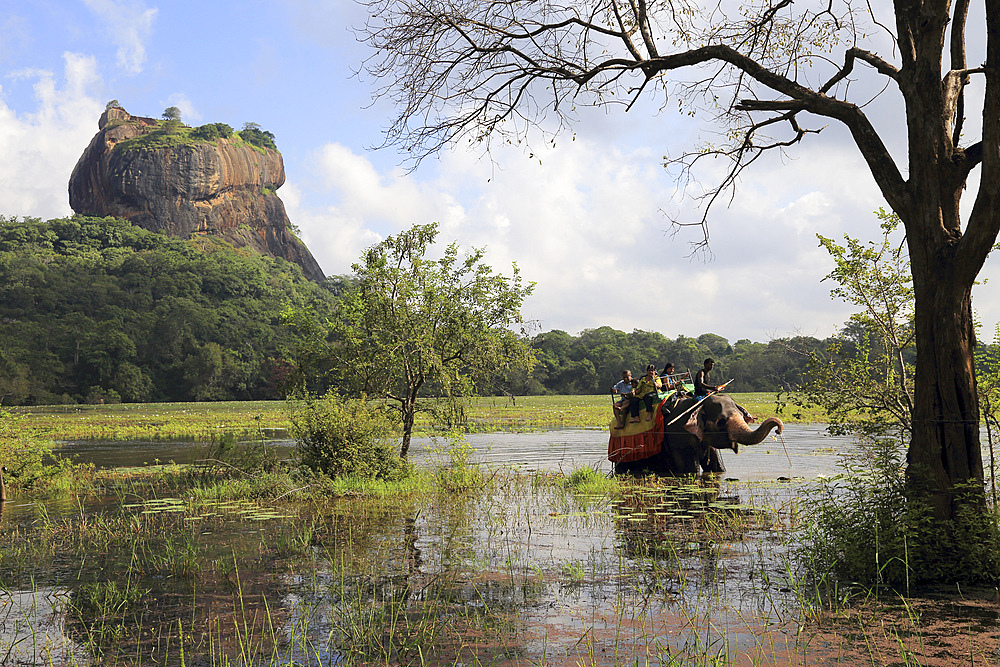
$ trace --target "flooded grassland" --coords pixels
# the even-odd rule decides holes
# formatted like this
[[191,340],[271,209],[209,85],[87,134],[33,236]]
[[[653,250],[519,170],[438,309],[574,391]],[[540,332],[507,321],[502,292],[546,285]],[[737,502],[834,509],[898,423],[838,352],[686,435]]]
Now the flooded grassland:
[[557,475],[494,473],[486,488],[450,494],[429,488],[385,496],[345,497],[327,502],[253,502],[189,496],[150,498],[134,480],[120,487],[118,495],[59,510],[39,505],[7,507],[4,515],[2,640],[5,661],[18,664],[182,664],[215,664],[339,664],[343,662],[421,664],[610,664],[757,662],[800,655],[811,647],[800,635],[798,613],[777,612],[792,602],[771,583],[785,577],[760,549],[785,512],[779,507],[757,509],[735,492],[693,484],[628,484],[608,493],[576,493]]
[[851,586],[807,579],[793,556],[801,490],[817,474],[827,474],[844,442],[797,438],[790,429],[785,442],[773,441],[726,458],[728,480],[606,480],[606,436],[592,430],[477,436],[474,474],[458,468],[427,441],[414,450],[419,472],[404,482],[330,491],[321,482],[265,473],[198,454],[186,465],[160,464],[155,448],[143,452],[146,465],[97,471],[93,492],[41,500],[13,497],[0,515],[0,664],[43,665],[329,665],[368,664],[442,665],[997,664],[997,592],[943,590],[904,599],[880,590],[850,598]]

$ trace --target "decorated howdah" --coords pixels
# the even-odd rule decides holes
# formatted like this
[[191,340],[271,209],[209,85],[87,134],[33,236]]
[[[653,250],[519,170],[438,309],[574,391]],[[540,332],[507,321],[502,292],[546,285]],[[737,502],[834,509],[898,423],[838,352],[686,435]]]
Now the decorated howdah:
[[638,420],[621,419],[616,414],[609,423],[608,459],[613,463],[616,473],[653,473],[675,475],[725,472],[719,449],[731,449],[736,454],[740,445],[751,445],[761,443],[773,429],[777,435],[783,431],[783,423],[776,416],[766,419],[755,429],[748,426],[757,420],[727,394],[718,392],[702,397],[693,396],[693,385],[685,384],[680,389],[659,393],[651,415],[644,412]]

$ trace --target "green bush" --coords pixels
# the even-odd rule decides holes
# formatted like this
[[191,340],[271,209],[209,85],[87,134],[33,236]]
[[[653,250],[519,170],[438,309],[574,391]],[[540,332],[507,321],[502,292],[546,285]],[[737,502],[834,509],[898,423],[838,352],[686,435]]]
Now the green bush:
[[206,141],[214,141],[223,138],[229,138],[233,133],[233,128],[225,123],[212,123],[200,126],[191,130],[190,135],[194,139]]
[[579,493],[590,494],[603,494],[612,492],[618,485],[618,480],[609,477],[601,471],[592,467],[585,466],[574,469],[563,481],[563,485]]
[[435,440],[435,444],[432,448],[432,453],[439,459],[437,468],[435,472],[435,478],[440,489],[452,493],[459,493],[482,487],[485,483],[485,479],[481,470],[472,460],[476,450],[465,438],[461,431],[454,429],[447,433],[445,438],[446,442],[442,445]]
[[995,582],[1000,580],[1000,532],[996,512],[972,501],[978,493],[974,484],[957,488],[959,512],[950,520],[937,519],[927,504],[909,498],[926,496],[908,490],[903,472],[905,445],[891,438],[882,438],[862,444],[842,461],[844,473],[807,489],[801,507],[804,520],[800,526],[798,559],[812,578],[818,580],[830,575],[842,581],[899,587],[926,582]]
[[251,145],[264,149],[268,149],[277,151],[277,147],[275,141],[275,136],[271,132],[261,129],[254,124],[249,123],[238,133],[242,140]]
[[68,460],[59,458],[52,453],[54,442],[42,437],[36,432],[25,425],[23,417],[0,409],[0,465],[8,469],[4,476],[8,488],[33,489],[42,488],[52,483],[53,479],[62,474],[72,472],[73,466]]
[[395,452],[395,436],[392,421],[386,410],[363,399],[343,398],[329,392],[321,398],[310,396],[290,414],[291,432],[297,443],[297,449],[303,466],[331,477],[351,476],[360,478],[391,479],[406,476],[406,467]]

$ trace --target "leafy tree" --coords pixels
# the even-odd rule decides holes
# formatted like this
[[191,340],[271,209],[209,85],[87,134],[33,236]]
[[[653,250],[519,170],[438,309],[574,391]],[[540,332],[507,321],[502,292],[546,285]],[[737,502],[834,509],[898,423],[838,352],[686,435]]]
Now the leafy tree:
[[176,121],[180,122],[182,119],[182,115],[181,111],[177,106],[171,106],[166,108],[162,114],[162,119],[169,121]]
[[193,139],[208,141],[214,141],[221,138],[229,138],[233,133],[233,128],[225,123],[210,123],[198,127],[191,130],[190,135]]
[[367,249],[358,264],[352,265],[358,282],[345,293],[326,331],[317,330],[318,340],[333,342],[326,346],[333,375],[345,386],[360,394],[387,399],[398,409],[403,431],[400,456],[406,459],[420,396],[429,394],[442,398],[468,397],[487,384],[493,376],[518,367],[530,367],[533,359],[529,345],[510,328],[521,321],[519,310],[524,299],[532,292],[533,284],[524,285],[515,264],[511,278],[498,274],[482,262],[485,252],[477,248],[460,257],[457,244],[448,245],[439,261],[424,257],[438,235],[437,224],[417,225]]
[[180,130],[182,126],[181,110],[176,106],[172,106],[165,109],[162,115],[164,121],[162,131],[168,135],[176,135]]
[[252,145],[260,148],[273,150],[277,151],[277,148],[274,134],[266,130],[262,130],[257,123],[247,122],[239,133],[240,137],[246,142]]
[[[703,225],[713,204],[735,189],[742,171],[768,151],[784,151],[818,131],[805,124],[815,116],[846,129],[905,232],[913,280],[916,353],[908,484],[912,497],[930,501],[939,520],[954,517],[964,498],[983,506],[984,494],[957,493],[959,484],[983,485],[973,350],[975,343],[971,297],[973,284],[1000,231],[1000,10],[994,0],[984,1],[986,22],[978,27],[985,49],[985,65],[970,68],[965,54],[969,0],[893,0],[890,17],[852,0],[807,7],[787,0],[744,3],[732,14],[716,4],[626,2],[619,0],[554,4],[503,0],[487,3],[426,3],[409,0],[368,0],[365,38],[373,53],[364,67],[384,84],[377,94],[396,103],[400,112],[388,129],[386,143],[399,146],[416,160],[466,138],[488,148],[492,140],[519,142],[551,115],[561,128],[571,126],[581,105],[630,107],[640,96],[657,97],[663,106],[671,97],[693,115],[703,111],[722,125],[721,140],[669,161],[690,173],[704,157],[728,160],[726,175],[704,197]],[[898,91],[903,105],[898,125],[906,127],[906,164],[899,166],[865,112],[886,103],[894,113],[896,99],[870,97],[884,85]],[[975,110],[964,92],[974,76],[985,81],[980,107]],[[878,55],[872,35],[891,37],[885,55]],[[873,86],[851,85],[860,75],[881,80]],[[959,204],[966,193],[973,199],[963,222]],[[979,114],[981,122],[966,128],[966,114]],[[978,167],[981,176],[970,183],[969,174]]]
[[891,238],[899,223],[899,218],[880,209],[878,213],[883,232],[881,242],[864,244],[846,235],[844,247],[818,234],[820,243],[834,259],[837,267],[825,278],[836,282],[831,295],[862,309],[850,317],[847,329],[849,337],[831,342],[824,353],[814,352],[809,355],[810,375],[803,388],[807,400],[823,407],[830,416],[832,431],[859,430],[868,435],[880,435],[893,428],[912,433],[913,393],[912,351],[914,347],[913,290],[905,249]]

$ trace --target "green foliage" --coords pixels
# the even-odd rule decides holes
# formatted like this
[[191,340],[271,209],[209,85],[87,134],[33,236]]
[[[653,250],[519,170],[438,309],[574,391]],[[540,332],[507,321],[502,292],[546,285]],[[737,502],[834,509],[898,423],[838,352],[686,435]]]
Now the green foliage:
[[899,223],[897,216],[881,210],[877,213],[884,234],[881,242],[864,244],[845,235],[846,246],[840,246],[830,239],[817,235],[822,245],[836,262],[836,268],[827,278],[837,282],[830,294],[862,309],[852,315],[839,340],[832,342],[823,353],[814,352],[809,355],[809,379],[801,388],[806,401],[824,408],[830,416],[831,431],[838,433],[851,431],[879,435],[897,429],[909,433],[911,422],[915,347],[913,317],[914,311],[912,280],[903,244],[891,238]]
[[[256,476],[262,473],[269,473],[279,469],[279,462],[274,448],[269,449],[262,435],[258,438],[245,441],[231,430],[210,438],[208,449],[203,457],[204,463],[191,468],[193,474],[198,477],[211,476],[219,472],[226,472],[239,471],[248,476]],[[262,415],[257,415],[258,422]]]
[[182,116],[181,112],[179,108],[175,106],[171,106],[166,108],[162,114],[162,118],[167,121],[181,121]]
[[293,345],[294,332],[281,325],[280,312],[287,306],[311,307],[319,314],[329,313],[335,298],[322,287],[304,279],[296,265],[235,249],[222,241],[209,239],[181,240],[144,230],[120,219],[77,216],[49,221],[0,219],[0,401],[7,405],[126,401],[284,398],[289,369],[282,347]]
[[453,429],[446,434],[443,445],[436,439],[431,451],[438,459],[435,477],[439,488],[449,493],[461,493],[482,487],[485,481],[482,471],[475,465],[473,459],[476,450],[465,438],[462,432]]
[[242,130],[238,133],[242,140],[251,145],[261,149],[277,151],[275,136],[270,132],[265,130],[261,130],[259,125],[255,123],[247,122]]
[[157,129],[146,132],[134,138],[121,141],[115,144],[112,152],[121,153],[135,150],[142,151],[155,151],[165,149],[170,149],[181,146],[192,146],[199,142],[191,134],[192,130],[173,121],[164,121]]
[[706,357],[712,357],[717,361],[716,374],[724,379],[737,378],[731,389],[739,392],[789,390],[805,382],[808,354],[822,349],[831,342],[802,336],[757,343],[742,339],[731,345],[724,337],[709,333],[693,338],[681,334],[672,340],[659,333],[639,330],[627,333],[608,327],[583,330],[577,337],[560,330],[538,334],[531,341],[538,362],[530,374],[512,375],[505,388],[514,394],[605,394],[619,378],[622,370],[641,371],[651,362],[660,369],[672,361],[679,372],[696,372]]
[[935,518],[931,507],[920,499],[927,496],[907,487],[903,471],[905,445],[891,438],[879,438],[863,443],[842,462],[844,473],[807,489],[799,506],[803,519],[799,529],[800,544],[798,558],[817,581],[830,574],[842,581],[871,585],[886,584],[897,588],[925,582],[996,582],[1000,577],[1000,527],[995,511],[983,511],[981,487],[974,483],[959,485],[954,519],[944,520]]
[[994,332],[993,343],[989,345],[979,344],[975,351],[977,366],[977,389],[981,416],[986,426],[989,468],[988,480],[991,486],[993,507],[999,507],[996,474],[996,449],[994,445],[995,438],[1000,437],[1000,325],[997,325]]
[[805,516],[802,531],[800,556],[810,572],[821,574],[831,572],[844,579],[869,583],[906,583],[908,574],[905,541],[906,498],[904,490],[903,451],[899,444],[891,439],[885,438],[861,444],[842,460],[843,473],[831,479],[823,480],[805,491],[800,507]]
[[291,432],[296,441],[302,465],[308,469],[334,478],[348,476],[360,478],[393,479],[405,476],[407,469],[396,455],[393,447],[394,433],[391,420],[382,407],[361,399],[343,398],[331,392],[322,397],[308,396],[290,412]]
[[142,134],[134,138],[119,142],[114,147],[114,152],[125,152],[134,150],[145,151],[150,151],[175,148],[181,146],[193,146],[203,142],[213,142],[234,136],[234,129],[226,123],[211,123],[192,128],[185,126],[177,119],[164,120],[156,129],[146,131]]
[[24,418],[0,409],[0,466],[6,467],[7,472],[4,476],[8,488],[15,487],[25,490],[43,490],[58,477],[70,471],[72,467],[69,462],[58,458],[53,453],[54,442],[41,437],[38,433],[26,426]]
[[366,250],[361,261],[353,266],[358,281],[343,294],[334,316],[324,323],[301,309],[289,311],[287,320],[298,327],[306,344],[297,353],[301,367],[326,376],[328,381],[360,393],[386,399],[399,410],[403,434],[400,456],[406,456],[420,397],[428,395],[445,399],[472,396],[512,369],[529,368],[534,360],[528,343],[510,328],[521,321],[519,312],[522,302],[531,292],[534,285],[523,285],[516,264],[511,278],[496,273],[482,262],[485,251],[474,249],[460,258],[457,244],[449,244],[438,261],[424,257],[437,236],[437,224],[418,225]]
[[578,493],[585,494],[606,494],[618,488],[618,480],[610,478],[601,471],[587,466],[574,469],[565,479],[565,486]]
[[210,123],[191,129],[190,136],[197,140],[209,142],[231,137],[233,133],[233,128],[227,124],[223,123]]

